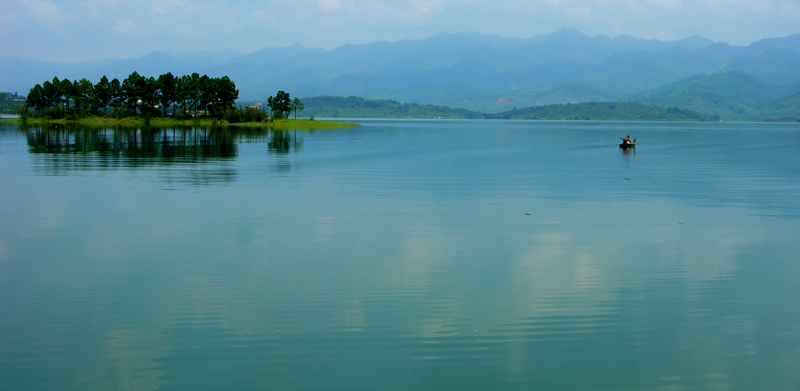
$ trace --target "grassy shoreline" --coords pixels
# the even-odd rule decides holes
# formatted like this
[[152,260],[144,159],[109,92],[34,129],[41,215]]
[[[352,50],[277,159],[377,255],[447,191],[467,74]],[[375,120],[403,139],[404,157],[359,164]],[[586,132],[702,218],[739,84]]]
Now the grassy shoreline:
[[[178,120],[171,118],[153,118],[149,120],[149,125],[145,119],[134,117],[120,119],[94,116],[77,120],[59,119],[55,120],[40,118],[28,118],[27,124],[57,124],[61,125],[72,124],[92,126],[139,126],[162,127],[190,127],[194,126],[211,127],[233,127],[266,128],[279,130],[335,128],[354,127],[360,125],[350,123],[320,120],[300,119],[279,119],[267,122],[229,123],[223,120],[203,119]],[[22,124],[22,119],[18,118],[9,119],[5,118],[1,121]]]

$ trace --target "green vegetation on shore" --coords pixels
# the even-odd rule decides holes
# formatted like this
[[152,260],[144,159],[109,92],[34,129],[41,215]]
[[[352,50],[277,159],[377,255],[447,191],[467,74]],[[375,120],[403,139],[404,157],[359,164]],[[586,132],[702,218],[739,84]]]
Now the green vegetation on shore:
[[[258,122],[243,122],[231,123],[225,120],[219,120],[212,118],[184,119],[178,119],[167,117],[161,117],[148,119],[137,117],[116,118],[107,116],[91,116],[78,119],[61,119],[29,118],[26,124],[75,124],[89,126],[108,126],[135,127],[146,126],[162,128],[171,127],[190,127],[194,126],[207,127],[235,127],[268,128],[276,130],[337,128],[359,126],[356,124],[341,122],[307,119],[275,119]],[[23,123],[22,117],[12,119],[3,119],[2,122]]]
[[[384,100],[368,100],[356,97],[321,97],[304,99],[307,110],[325,118],[388,118],[411,119],[510,119],[555,120],[636,121],[718,121],[720,117],[673,107],[665,108],[626,102],[593,102],[539,106],[512,110],[500,113],[479,113],[466,110],[432,105],[406,104]],[[228,110],[221,120],[209,117],[196,119],[192,118],[176,119],[169,117],[159,117],[149,118],[129,117],[117,119],[108,116],[90,117],[73,121],[77,123],[103,125],[107,124],[132,125],[149,124],[153,126],[175,126],[200,124],[204,126],[241,126],[278,128],[293,127],[298,128],[337,127],[345,125],[333,125],[327,121],[320,121],[312,119],[301,119],[293,120],[270,118],[261,112],[249,109]],[[68,119],[49,120],[54,123],[64,123]]]
[[[170,73],[163,74],[157,78],[141,76],[135,71],[122,81],[115,78],[109,81],[105,75],[95,84],[85,79],[72,81],[55,77],[50,81],[37,84],[29,91],[25,104],[34,110],[36,114],[53,119],[65,117],[74,119],[93,115],[102,110],[105,114],[110,106],[117,117],[125,117],[130,115],[155,116],[166,116],[171,107],[173,116],[188,116],[209,115],[220,118],[224,112],[233,108],[239,93],[234,83],[226,76],[213,78],[195,73],[178,77],[174,76]],[[182,107],[180,113],[176,112],[178,107]]]
[[307,110],[321,117],[332,118],[378,118],[447,119],[516,119],[561,120],[672,121],[717,121],[720,117],[672,107],[662,108],[635,103],[615,102],[591,102],[572,104],[558,104],[515,109],[500,113],[480,113],[467,110],[435,105],[405,104],[389,100],[368,100],[357,97],[316,97],[304,99]]
[[485,118],[485,114],[463,109],[437,105],[428,105],[409,103],[402,103],[392,100],[370,100],[359,97],[322,96],[318,97],[304,98],[305,111],[312,113],[317,117],[330,118],[385,118],[408,119],[480,119]]
[[[170,72],[157,78],[147,78],[134,72],[122,82],[116,79],[109,81],[104,75],[96,85],[85,79],[72,82],[67,79],[60,80],[56,77],[32,88],[27,97],[26,104],[15,109],[20,118],[3,121],[23,123],[74,124],[88,126],[124,126],[178,127],[184,126],[222,127],[231,126],[278,129],[312,129],[357,126],[353,124],[328,121],[315,121],[313,116],[309,119],[297,119],[297,111],[304,111],[304,104],[297,98],[292,100],[287,92],[279,91],[275,97],[269,97],[267,106],[262,109],[254,107],[236,108],[235,103],[238,93],[233,82],[226,76],[215,78],[194,74],[175,78]],[[288,119],[293,110],[295,114],[295,119]],[[107,114],[109,106],[113,108],[113,114]]]
[[[297,98],[291,99],[289,93],[281,91],[267,99],[269,105],[241,108],[236,108],[235,103],[239,93],[235,85],[227,76],[213,78],[195,73],[175,78],[171,73],[162,74],[158,78],[141,76],[135,71],[121,82],[115,78],[110,81],[104,75],[96,85],[85,79],[73,81],[55,78],[32,87],[24,105],[15,109],[23,124],[31,120],[62,121],[87,125],[113,123],[119,125],[142,123],[154,126],[177,126],[189,121],[193,124],[206,123],[211,126],[224,126],[241,123],[251,127],[258,126],[274,128],[303,126],[309,128],[331,127],[342,125],[318,124],[311,121],[285,121],[293,111],[296,119],[298,111],[304,111],[304,104]],[[107,114],[110,106],[114,114]]]
[[15,114],[20,107],[25,105],[24,101],[19,100],[25,97],[21,98],[14,93],[14,94],[7,92],[0,91],[0,114]]
[[712,115],[708,115],[674,107],[664,108],[649,106],[636,103],[614,102],[587,102],[585,103],[549,105],[545,106],[524,108],[487,116],[487,118],[502,119],[564,120],[592,120],[635,121],[718,121],[719,117]]
[[800,83],[782,86],[771,85],[738,71],[732,71],[723,73],[690,77],[659,88],[628,96],[623,99],[657,107],[678,107],[717,116],[726,121],[786,121],[797,122],[800,118]]

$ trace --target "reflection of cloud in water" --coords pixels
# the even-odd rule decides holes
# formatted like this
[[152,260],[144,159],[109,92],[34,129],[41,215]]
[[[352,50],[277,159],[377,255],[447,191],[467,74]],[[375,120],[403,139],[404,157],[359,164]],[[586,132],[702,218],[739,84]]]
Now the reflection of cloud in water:
[[[67,218],[69,202],[61,194],[49,193],[40,193],[36,194],[26,194],[32,202],[37,203],[35,208],[25,208],[25,210],[15,211],[10,212],[23,214],[27,217],[23,219],[15,219],[16,224],[15,233],[20,239],[29,239],[53,236],[64,224]],[[26,189],[21,189],[20,193],[26,192]]]
[[[503,335],[518,335],[531,342],[560,338],[571,338],[612,328],[625,335],[628,341],[661,339],[668,340],[682,354],[686,354],[685,361],[708,373],[731,373],[733,368],[719,367],[730,361],[717,358],[756,354],[759,350],[757,339],[758,327],[752,316],[727,305],[720,309],[716,298],[735,276],[744,249],[766,239],[766,233],[732,228],[747,226],[738,221],[746,212],[727,209],[687,208],[670,202],[656,203],[651,202],[598,208],[584,205],[569,205],[581,218],[573,222],[575,215],[565,218],[565,226],[549,220],[533,232],[520,233],[518,252],[513,258],[514,282],[509,296],[516,307],[504,312],[513,318],[499,314],[495,329]],[[530,360],[529,345],[519,344],[507,347],[508,373],[519,373],[525,366],[520,360]],[[675,330],[661,334],[662,320],[668,322]],[[640,308],[639,302],[656,302],[658,306]],[[625,219],[619,219],[618,210],[630,210]],[[609,237],[609,230],[618,236]],[[636,220],[648,222],[645,226]]]
[[617,286],[608,281],[608,265],[600,265],[598,254],[586,252],[600,250],[592,244],[584,244],[570,233],[549,231],[535,233],[519,242],[527,244],[519,249],[525,251],[513,258],[513,301],[522,307],[512,312],[527,320],[538,318],[561,316],[589,318],[607,314],[608,308],[603,304],[615,299]]
[[177,316],[191,327],[201,327],[208,326],[210,322],[220,321],[229,327],[233,325],[231,321],[237,321],[242,319],[231,319],[228,312],[232,309],[240,309],[241,300],[239,296],[244,294],[241,289],[235,289],[235,283],[231,277],[193,276],[185,276],[181,285],[179,294],[181,313]]
[[[475,267],[473,256],[479,245],[468,230],[445,228],[434,221],[395,221],[397,226],[410,228],[407,232],[392,232],[383,256],[369,261],[371,244],[386,237],[360,236],[358,247],[339,242],[341,220],[335,216],[318,216],[307,225],[316,244],[305,250],[279,247],[283,236],[275,237],[275,232],[256,227],[251,249],[241,255],[247,259],[254,254],[270,254],[265,264],[255,266],[257,271],[239,279],[195,276],[187,279],[183,296],[188,313],[212,313],[232,333],[255,336],[291,326],[295,332],[313,332],[321,330],[351,331],[377,326],[369,321],[375,310],[370,303],[381,302],[384,310],[392,308],[389,317],[402,324],[402,336],[436,341],[472,329],[533,341],[585,338],[616,322],[627,322],[634,333],[646,332],[652,325],[652,309],[620,315],[620,306],[639,303],[627,295],[676,295],[668,299],[677,306],[669,310],[684,312],[687,319],[707,311],[705,298],[714,292],[714,281],[725,283],[737,269],[737,257],[750,242],[764,239],[755,235],[730,229],[728,210],[686,209],[673,203],[637,205],[628,203],[627,207],[637,210],[642,221],[657,223],[647,226],[616,217],[615,209],[570,204],[575,212],[562,218],[541,216],[527,232],[516,227],[500,234],[508,241],[493,244],[502,258],[508,252],[509,264],[500,259],[483,259],[495,268],[507,268],[508,283],[499,282],[484,292],[468,292],[468,282],[461,283],[453,276],[463,272],[459,269]],[[692,328],[681,328],[683,341],[702,340],[711,333],[712,324],[706,319]],[[726,341],[743,340],[753,333],[752,327],[731,328],[731,335],[718,335]],[[331,264],[312,260],[331,250],[354,260]],[[722,317],[717,322],[718,327],[753,324],[751,320]],[[509,357],[525,357],[524,353],[508,351]],[[509,363],[509,368],[520,368],[522,363]],[[330,275],[330,268],[345,268]],[[663,284],[669,291],[658,292]]]
[[349,332],[357,332],[364,331],[365,324],[364,313],[364,306],[362,302],[357,300],[352,300],[345,303],[341,312],[341,314],[343,321],[343,326],[342,331]]
[[465,316],[469,303],[455,299],[452,293],[443,293],[442,289],[447,279],[446,274],[456,266],[461,255],[457,249],[468,247],[465,237],[436,226],[432,221],[418,221],[411,224],[412,230],[406,235],[400,238],[399,251],[392,263],[398,269],[389,271],[385,277],[399,295],[413,306],[409,311],[414,311],[419,323],[405,325],[404,335],[428,339],[429,344],[432,339],[460,331],[457,326]]
[[436,279],[436,274],[446,270],[447,264],[453,260],[453,251],[458,245],[452,241],[447,232],[438,228],[416,226],[416,230],[401,238],[400,247],[401,252],[397,254],[394,264],[401,269],[393,271],[397,273],[389,277],[397,284],[396,288],[406,291],[421,292],[433,286]]
[[[562,227],[554,223],[519,240],[528,245],[519,247],[524,251],[515,258],[516,283],[536,291],[593,289],[595,294],[602,292],[610,294],[628,286],[639,286],[644,280],[653,279],[678,278],[690,284],[712,280],[729,279],[736,270],[736,257],[747,244],[764,239],[751,232],[738,232],[727,227],[737,226],[726,222],[734,213],[716,213],[722,210],[686,209],[670,203],[653,203],[633,204],[627,203],[618,207],[577,207],[583,215],[582,229],[571,225]],[[624,208],[637,212],[628,214],[628,218],[620,220],[616,211]],[[637,219],[648,222],[644,227]],[[606,225],[613,225],[613,230],[606,229]],[[617,237],[608,236],[612,230]]]
[[256,278],[239,279],[241,278],[192,275],[183,277],[176,305],[177,312],[173,314],[176,324],[182,324],[191,328],[204,328],[221,327],[226,333],[262,339],[278,336],[278,332],[283,326],[284,332],[295,331],[286,326],[286,319],[281,318],[281,307],[290,303],[278,304],[268,293],[270,288],[263,289]]
[[[762,350],[755,338],[758,324],[750,315],[713,309],[706,298],[737,271],[737,259],[753,241],[762,241],[767,233],[742,232],[729,220],[741,218],[729,209],[696,209],[670,203],[627,204],[646,225],[618,217],[613,208],[598,208],[593,205],[570,203],[567,211],[552,203],[527,220],[530,225],[504,228],[495,236],[504,240],[480,243],[489,228],[451,226],[410,212],[390,217],[391,223],[380,227],[373,220],[324,215],[306,219],[286,231],[252,225],[252,241],[241,247],[223,232],[213,248],[221,258],[198,262],[196,270],[181,270],[179,292],[163,302],[162,323],[219,330],[242,344],[269,342],[271,358],[287,353],[298,339],[328,333],[373,331],[396,332],[397,338],[417,342],[406,351],[409,359],[439,360],[455,355],[474,357],[490,354],[500,359],[508,376],[526,376],[541,344],[564,343],[604,338],[612,327],[633,342],[664,338],[698,368],[698,373],[731,373],[712,358],[734,354],[752,356]],[[469,285],[480,266],[506,277],[486,286]],[[153,236],[169,238],[189,226],[160,221]],[[123,365],[144,367],[147,378],[159,379],[144,357]],[[308,246],[284,240],[307,230],[313,243]],[[666,319],[675,330],[659,336],[659,319]],[[645,308],[648,298],[659,297],[661,308]],[[357,239],[343,229],[364,233]],[[123,237],[133,233],[116,232],[109,235]],[[181,231],[188,238],[200,231]],[[678,386],[689,380],[666,382]]]
[[161,369],[161,365],[157,360],[168,355],[169,349],[169,343],[164,330],[148,329],[108,329],[104,335],[100,336],[105,345],[100,347],[102,354],[98,361],[91,366],[87,365],[81,368],[80,372],[76,374],[77,378],[76,385],[83,389],[94,389],[144,391],[160,389],[166,383],[162,378],[166,375],[166,371]]
[[336,227],[336,216],[317,216],[313,228],[313,237],[315,241],[321,242],[325,242],[330,241],[332,237],[335,233]]
[[0,238],[0,262],[5,262],[10,260],[9,253],[8,240]]

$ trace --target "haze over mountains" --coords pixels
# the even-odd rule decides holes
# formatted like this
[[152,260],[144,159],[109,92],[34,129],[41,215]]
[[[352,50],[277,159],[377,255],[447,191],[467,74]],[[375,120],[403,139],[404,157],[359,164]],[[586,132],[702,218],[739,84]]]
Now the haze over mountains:
[[526,39],[481,35],[476,33],[442,34],[425,39],[342,46],[332,50],[306,48],[300,45],[278,48],[267,48],[247,55],[232,51],[191,53],[155,52],[141,58],[68,64],[0,57],[0,90],[26,94],[33,85],[53,78],[86,79],[96,83],[102,75],[123,79],[134,71],[148,77],[168,72],[179,75],[195,72],[213,77],[230,76],[240,91],[240,100],[264,100],[279,90],[290,92],[293,97],[348,96],[450,106],[489,113],[549,104],[608,101],[633,101],[663,107],[679,107],[719,116],[724,119],[764,119],[800,116],[797,108],[800,101],[800,34],[762,40],[747,46],[734,46],[698,37],[669,42],[629,37],[588,36],[576,30],[569,29]]

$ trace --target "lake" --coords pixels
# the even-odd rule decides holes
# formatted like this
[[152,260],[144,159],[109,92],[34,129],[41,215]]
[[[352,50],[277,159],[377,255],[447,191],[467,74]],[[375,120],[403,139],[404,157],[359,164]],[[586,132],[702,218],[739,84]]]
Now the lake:
[[[0,124],[0,390],[27,390],[792,390],[800,388],[800,124],[489,121],[356,120],[361,128],[289,132],[194,129],[138,130],[42,128]],[[619,139],[628,134],[639,140],[635,150],[618,149]]]

